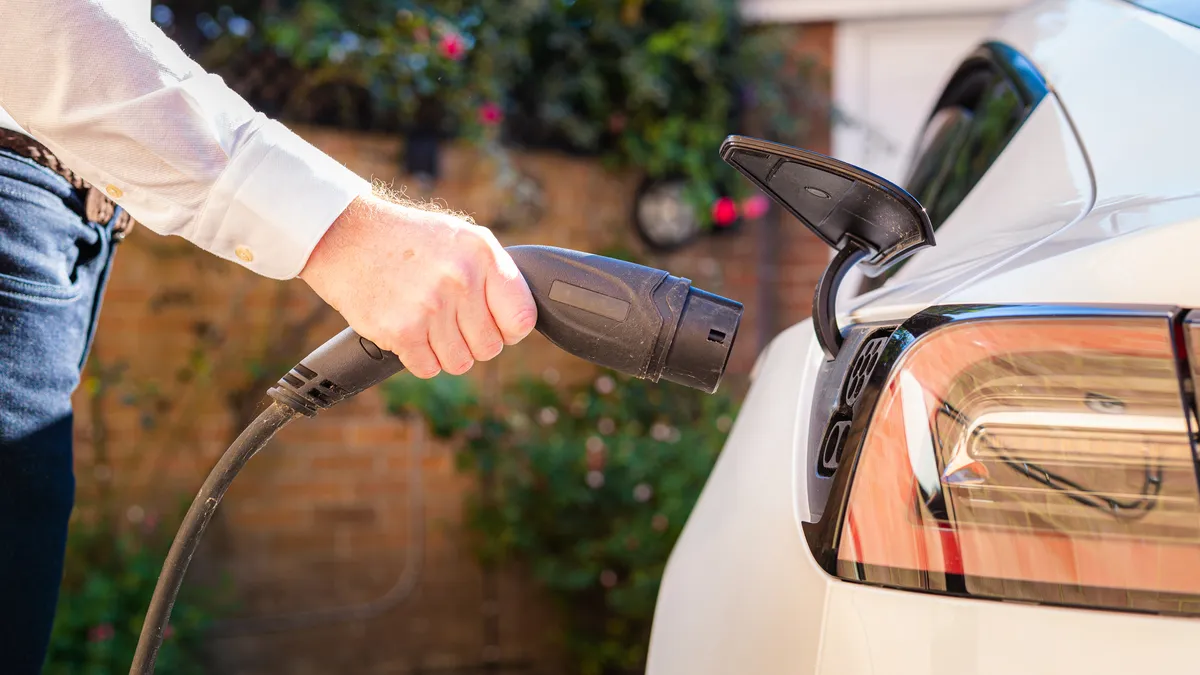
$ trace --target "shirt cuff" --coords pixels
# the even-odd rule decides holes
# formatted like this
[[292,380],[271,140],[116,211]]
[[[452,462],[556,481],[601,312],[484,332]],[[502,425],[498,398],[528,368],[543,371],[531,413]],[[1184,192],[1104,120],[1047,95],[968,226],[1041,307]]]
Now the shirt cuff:
[[334,221],[356,197],[370,195],[370,183],[307,142],[278,122],[259,117],[260,124],[231,155],[230,163],[213,186],[204,209],[189,239],[202,248],[220,257],[237,263],[260,275],[275,279],[292,279],[302,271],[313,249]]

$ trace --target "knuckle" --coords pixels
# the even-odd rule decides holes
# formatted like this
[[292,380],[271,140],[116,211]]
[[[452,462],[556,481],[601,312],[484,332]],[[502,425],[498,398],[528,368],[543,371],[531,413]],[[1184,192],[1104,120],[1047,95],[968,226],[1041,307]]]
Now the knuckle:
[[468,357],[456,359],[447,364],[443,364],[444,369],[448,374],[455,375],[462,375],[469,371],[474,364],[474,360]]
[[523,337],[535,328],[537,319],[537,311],[534,305],[531,303],[518,309],[512,314],[510,324],[512,331]]
[[421,379],[428,379],[435,376],[441,371],[437,361],[427,357],[422,357],[419,352],[415,352],[410,349],[401,348],[395,351],[400,361],[411,374]]
[[438,368],[425,365],[407,368],[411,374],[419,379],[430,379],[440,374],[441,370]]
[[436,291],[432,291],[425,294],[418,303],[417,313],[425,320],[438,315],[446,306],[446,300],[442,293]]
[[498,334],[490,331],[471,340],[471,352],[476,361],[488,361],[496,357],[502,352],[504,345],[503,341]]
[[498,356],[503,351],[504,343],[498,336],[487,340],[480,346],[478,353],[475,354],[476,359],[480,361],[488,361]]
[[471,287],[476,277],[475,267],[467,261],[462,259],[457,259],[447,264],[443,270],[440,280],[443,289],[452,292],[461,292]]
[[477,225],[473,225],[470,229],[472,242],[471,244],[476,251],[485,252],[490,252],[498,242],[492,230],[486,227]]
[[489,243],[484,234],[487,229],[476,225],[465,225],[456,231],[455,242],[460,249],[466,252],[472,257],[476,257],[490,248]]
[[481,233],[480,240],[482,249],[485,255],[490,259],[494,259],[498,252],[503,252],[503,247],[493,232],[489,229],[485,228],[481,228]]

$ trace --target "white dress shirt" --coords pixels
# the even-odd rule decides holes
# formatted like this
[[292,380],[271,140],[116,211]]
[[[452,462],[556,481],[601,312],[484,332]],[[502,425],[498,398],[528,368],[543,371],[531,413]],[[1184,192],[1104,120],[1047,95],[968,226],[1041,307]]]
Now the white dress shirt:
[[140,223],[156,232],[182,236],[205,250],[273,279],[296,277],[324,232],[355,196],[370,193],[370,184],[284,127],[252,109],[217,76],[205,72],[150,20],[150,0],[0,0],[0,125],[21,131],[43,143],[75,172],[108,194]]

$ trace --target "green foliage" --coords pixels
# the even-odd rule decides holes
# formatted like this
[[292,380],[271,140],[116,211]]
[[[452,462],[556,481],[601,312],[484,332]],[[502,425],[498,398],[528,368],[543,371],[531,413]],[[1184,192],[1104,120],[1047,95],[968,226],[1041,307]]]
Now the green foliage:
[[[440,377],[425,383],[408,378],[393,380],[388,389],[394,412],[416,412],[428,418],[437,433],[461,438],[460,468],[479,477],[482,490],[470,500],[468,514],[482,560],[489,565],[509,560],[523,564],[541,586],[559,602],[564,618],[562,639],[582,674],[639,672],[643,666],[654,605],[665,563],[716,459],[735,411],[727,397],[706,395],[668,383],[653,384],[603,373],[592,384],[563,391],[539,381],[525,380],[509,388],[498,406],[485,406],[473,395],[464,395],[463,378]],[[443,414],[451,409],[461,411],[455,418]]]
[[743,30],[736,0],[298,0],[282,12],[260,18],[261,29],[249,38],[289,57],[310,74],[294,95],[301,98],[315,86],[332,82],[348,83],[368,92],[376,111],[409,127],[435,124],[445,131],[492,143],[500,133],[511,143],[557,147],[600,156],[613,168],[632,168],[654,178],[681,177],[688,181],[687,193],[706,222],[715,197],[748,189],[717,156],[721,139],[738,128],[741,109],[749,107],[768,124],[774,137],[795,142],[804,131],[796,108],[814,97],[803,74],[785,68],[784,47],[794,35],[778,30]]
[[[148,515],[140,528],[118,532],[104,517],[92,523],[78,517],[73,523],[69,534],[64,578],[45,671],[46,675],[107,675],[127,672],[133,657],[142,622],[173,533],[173,528],[158,529]],[[204,632],[212,623],[214,612],[224,608],[221,600],[225,594],[187,584],[173,610],[168,635],[158,656],[158,671],[182,675],[204,673],[202,648]]]
[[418,411],[426,420],[434,434],[442,438],[447,438],[465,429],[472,419],[479,414],[479,401],[469,379],[459,377],[441,377],[425,380],[402,376],[387,381],[385,385],[389,411],[395,413]]

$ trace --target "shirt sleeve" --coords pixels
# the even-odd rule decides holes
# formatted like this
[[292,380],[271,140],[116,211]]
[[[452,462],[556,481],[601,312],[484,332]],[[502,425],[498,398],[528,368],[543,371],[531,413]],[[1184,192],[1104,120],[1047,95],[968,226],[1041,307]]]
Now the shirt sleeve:
[[132,4],[89,0],[0,0],[3,28],[0,37],[0,104],[28,134],[44,144],[75,172],[108,194],[140,223],[156,232],[182,236],[205,250],[271,278],[286,279],[298,275],[323,233],[356,196],[370,193],[370,184],[278,123],[257,112],[218,77],[203,70],[146,17],[123,8]]

